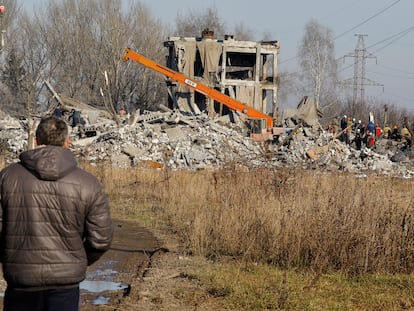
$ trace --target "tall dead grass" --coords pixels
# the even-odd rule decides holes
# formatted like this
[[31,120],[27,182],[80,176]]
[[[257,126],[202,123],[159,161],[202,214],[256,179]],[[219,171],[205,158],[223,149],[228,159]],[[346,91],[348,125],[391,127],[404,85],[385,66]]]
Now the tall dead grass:
[[150,213],[154,216],[149,224],[155,225],[167,222],[170,227],[181,237],[188,251],[210,257],[231,256],[248,261],[271,263],[286,268],[302,267],[319,272],[334,270],[348,273],[373,272],[406,273],[414,270],[414,228],[413,181],[394,177],[372,176],[361,178],[341,173],[325,173],[317,171],[260,169],[248,172],[231,167],[213,171],[179,171],[136,169],[123,170],[112,168],[100,168],[86,167],[98,175],[110,195],[114,213],[134,216]]

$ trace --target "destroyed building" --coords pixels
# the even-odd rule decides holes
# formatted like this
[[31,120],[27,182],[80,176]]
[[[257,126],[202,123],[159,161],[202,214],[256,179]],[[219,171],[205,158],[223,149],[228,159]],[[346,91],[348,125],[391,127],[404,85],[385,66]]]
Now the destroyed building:
[[[141,167],[196,170],[222,167],[232,165],[245,168],[263,168],[276,169],[285,167],[318,168],[332,171],[339,170],[356,173],[376,172],[410,178],[414,176],[412,154],[398,153],[399,144],[388,140],[380,140],[375,149],[365,149],[363,158],[360,151],[338,140],[335,135],[324,130],[319,124],[320,113],[312,99],[305,96],[296,108],[280,112],[280,122],[285,131],[281,131],[279,139],[262,144],[247,135],[240,123],[232,122],[243,118],[244,110],[239,108],[238,113],[225,115],[231,108],[222,105],[206,94],[168,80],[169,107],[159,103],[160,111],[142,111],[130,116],[118,115],[108,107],[104,111],[57,93],[49,83],[44,83],[57,103],[50,107],[49,112],[59,107],[68,111],[79,110],[87,122],[81,126],[69,122],[71,139],[71,148],[77,158],[93,163],[107,163],[120,167]],[[202,83],[221,94],[247,104],[260,112],[260,116],[272,115],[274,119],[279,118],[279,113],[276,99],[278,87],[277,62],[279,47],[278,41],[264,42],[236,41],[229,35],[222,40],[215,39],[211,32],[205,31],[201,38],[170,38],[164,44],[168,48],[167,67],[169,75],[179,72],[197,82]],[[18,154],[27,148],[28,129],[26,124],[5,114],[0,123],[1,140],[4,146],[1,155],[7,164],[18,160]],[[151,64],[159,69],[161,65],[147,59],[145,65]]]
[[[259,42],[247,41],[237,41],[232,35],[227,35],[222,39],[216,39],[213,32],[207,29],[202,32],[202,37],[171,37],[163,44],[168,50],[167,67],[181,73],[190,78],[203,83],[209,87],[217,90],[263,113],[277,117],[277,101],[278,79],[277,61],[279,52],[279,41],[263,41]],[[210,117],[229,113],[228,108],[216,102],[211,98],[175,82],[169,82],[168,91],[170,96],[169,103],[170,108],[177,109],[198,115],[202,111],[206,111]]]

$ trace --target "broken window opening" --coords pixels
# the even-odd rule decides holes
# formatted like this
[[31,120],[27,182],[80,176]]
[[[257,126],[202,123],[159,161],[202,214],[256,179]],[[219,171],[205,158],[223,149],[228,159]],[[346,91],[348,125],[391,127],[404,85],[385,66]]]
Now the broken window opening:
[[267,114],[270,116],[273,116],[276,104],[275,99],[275,93],[273,89],[263,89],[262,91],[262,95],[263,105]]
[[[277,109],[276,97],[277,93],[277,56],[279,52],[279,45],[277,41],[262,42],[244,41],[238,41],[227,35],[223,41],[210,36],[200,38],[196,37],[170,37],[168,42],[164,42],[164,46],[168,48],[167,67],[179,72],[199,83],[219,91],[238,101],[266,114],[273,114]],[[211,98],[203,96],[195,90],[191,90],[184,86],[177,85],[169,90],[170,99],[169,105],[173,104],[180,110],[196,114],[202,111],[207,111],[210,116],[227,114],[230,110],[224,103],[217,103]],[[274,90],[272,92],[266,89]]]
[[203,77],[204,73],[204,68],[202,64],[200,52],[197,49],[194,65],[194,77]]
[[226,62],[226,79],[243,80],[254,80],[255,66],[256,59],[256,55],[251,53],[244,53],[228,52]]

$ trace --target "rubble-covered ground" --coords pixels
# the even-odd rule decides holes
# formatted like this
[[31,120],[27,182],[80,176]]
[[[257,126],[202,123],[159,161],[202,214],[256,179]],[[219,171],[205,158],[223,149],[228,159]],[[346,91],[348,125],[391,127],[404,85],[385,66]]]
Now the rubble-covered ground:
[[[275,141],[270,143],[257,142],[248,137],[246,129],[239,123],[230,123],[228,116],[213,120],[203,114],[196,116],[189,116],[173,111],[165,112],[149,112],[140,116],[134,120],[126,119],[119,126],[112,120],[100,118],[92,125],[71,127],[71,148],[78,158],[95,163],[105,162],[121,167],[148,166],[146,167],[192,170],[221,167],[227,165],[242,166],[247,168],[258,167],[278,168],[283,167],[319,168],[334,171],[340,170],[350,172],[365,174],[370,172],[410,178],[414,175],[412,152],[401,152],[401,143],[385,139],[377,140],[375,149],[356,150],[351,146],[339,141],[333,134],[308,127],[298,127],[293,136],[288,130]],[[13,118],[2,112],[0,124],[0,132],[2,140],[2,150],[7,164],[18,160],[18,154],[27,148],[28,134],[26,121]]]
[[[83,128],[71,127],[71,148],[78,158],[95,163],[106,163],[121,167],[145,166],[154,168],[187,169],[195,170],[207,168],[217,168],[228,165],[239,165],[246,168],[255,167],[279,168],[284,167],[300,167],[306,169],[318,169],[353,172],[359,176],[370,173],[411,178],[414,174],[414,169],[411,153],[401,152],[401,144],[390,140],[378,140],[375,150],[364,149],[362,153],[336,139],[332,134],[307,127],[299,127],[292,136],[288,129],[275,143],[258,143],[249,138],[245,128],[238,124],[230,123],[226,117],[213,120],[204,115],[194,116],[187,116],[174,112],[153,112],[138,118],[136,123],[126,120],[119,126],[112,120],[100,119],[92,125]],[[147,265],[137,264],[136,257],[140,252],[117,252],[123,257],[122,266],[118,271],[117,278],[130,285],[130,293],[118,299],[111,299],[107,305],[83,305],[82,310],[113,309],[132,310],[138,308],[142,310],[222,310],[219,299],[205,293],[199,282],[194,282],[187,276],[202,268],[210,267],[212,262],[198,256],[183,256],[176,235],[156,233],[164,242],[166,247],[159,248],[158,241],[153,246],[148,245],[143,249],[160,249]],[[26,121],[13,118],[0,112],[0,130],[1,146],[6,164],[18,160],[18,155],[28,147],[28,127]],[[118,240],[124,247],[130,243],[136,244],[135,230],[128,226],[117,224]],[[4,280],[0,280],[0,290],[4,291],[6,284]],[[177,289],[182,293],[183,287],[188,295],[177,295]],[[127,237],[133,237],[132,241],[126,241]],[[140,277],[142,267],[146,270]],[[119,262],[111,259],[111,264]],[[109,252],[107,256],[115,256]]]

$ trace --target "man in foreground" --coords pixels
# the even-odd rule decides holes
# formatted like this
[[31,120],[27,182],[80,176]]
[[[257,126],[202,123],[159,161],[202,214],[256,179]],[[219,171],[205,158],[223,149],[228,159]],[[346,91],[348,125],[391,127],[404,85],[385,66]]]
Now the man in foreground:
[[36,148],[23,152],[20,156],[20,162],[11,165],[0,172],[0,205],[1,260],[3,267],[3,275],[8,284],[4,299],[4,311],[29,310],[31,311],[42,310],[76,311],[79,307],[79,283],[85,278],[87,266],[96,261],[110,246],[113,235],[113,226],[107,197],[102,186],[94,176],[78,167],[75,157],[69,149],[68,127],[64,121],[55,117],[49,117],[41,120],[36,131]]

